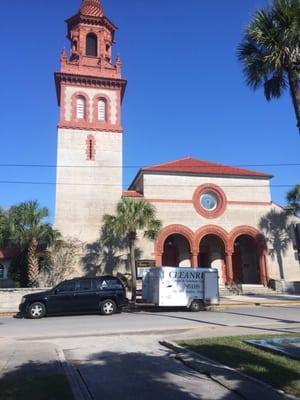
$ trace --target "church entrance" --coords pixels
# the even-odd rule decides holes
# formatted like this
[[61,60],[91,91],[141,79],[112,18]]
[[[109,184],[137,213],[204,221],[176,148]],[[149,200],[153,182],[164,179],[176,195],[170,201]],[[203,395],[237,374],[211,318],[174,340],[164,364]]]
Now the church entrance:
[[242,235],[237,237],[234,243],[234,251],[232,259],[233,267],[233,279],[235,283],[242,284],[259,284],[260,282],[259,256],[256,241],[250,236],[246,235]]
[[164,266],[187,267],[191,267],[191,251],[189,243],[187,239],[183,235],[177,234],[171,234],[165,241],[164,246],[164,250],[162,258],[162,263]]
[[198,266],[203,267],[210,268],[214,268],[218,269],[218,273],[220,280],[224,282],[226,278],[225,276],[225,247],[223,241],[218,236],[213,234],[210,234],[203,237],[200,243],[199,249],[198,262]]

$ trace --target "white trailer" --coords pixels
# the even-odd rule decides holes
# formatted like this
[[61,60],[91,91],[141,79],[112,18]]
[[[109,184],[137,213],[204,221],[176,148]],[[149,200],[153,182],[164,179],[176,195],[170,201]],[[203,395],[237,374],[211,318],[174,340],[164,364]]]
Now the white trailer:
[[148,270],[143,277],[142,290],[142,299],[143,303],[153,304],[160,307],[187,307],[192,311],[200,311],[206,305],[219,304],[218,270],[211,268],[192,268],[170,267],[153,267]]

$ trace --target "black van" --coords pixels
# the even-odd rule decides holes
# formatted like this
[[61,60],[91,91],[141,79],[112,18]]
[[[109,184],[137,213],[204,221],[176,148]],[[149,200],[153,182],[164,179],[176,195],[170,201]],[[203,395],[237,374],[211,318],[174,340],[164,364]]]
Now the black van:
[[46,315],[53,314],[78,313],[97,311],[104,315],[111,315],[117,312],[121,312],[124,305],[128,304],[125,288],[122,282],[117,277],[109,276],[102,276],[94,278],[78,278],[64,281],[59,284],[49,291],[25,295],[22,299],[19,308],[21,314],[34,319],[42,318]]

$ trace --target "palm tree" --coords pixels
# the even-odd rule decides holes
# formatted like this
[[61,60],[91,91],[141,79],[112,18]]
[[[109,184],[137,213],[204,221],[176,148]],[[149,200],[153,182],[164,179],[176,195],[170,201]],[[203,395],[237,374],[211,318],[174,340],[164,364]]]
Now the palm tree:
[[130,199],[124,198],[117,203],[116,215],[105,215],[103,219],[104,223],[102,231],[107,233],[104,238],[102,234],[102,241],[109,243],[112,241],[113,237],[126,238],[129,247],[131,271],[132,277],[132,301],[136,301],[136,277],[135,256],[137,236],[138,231],[144,231],[144,236],[151,240],[155,240],[162,226],[161,221],[156,218],[156,210],[153,205],[143,200],[137,201]]
[[288,204],[287,211],[288,215],[296,215],[300,213],[300,184],[297,184],[294,188],[287,193],[286,198],[288,202]]
[[45,223],[44,220],[48,215],[48,209],[40,207],[37,201],[28,201],[15,206],[11,207],[8,213],[8,220],[10,239],[11,242],[19,247],[20,251],[25,251],[27,258],[27,272],[29,285],[34,287],[38,285],[39,265],[39,248],[51,244],[60,237],[59,232],[53,228],[49,223]]
[[255,90],[260,87],[264,87],[264,93],[267,100],[281,97],[284,91],[289,87],[297,120],[297,125],[300,131],[300,86],[299,82],[300,72],[300,4],[299,0],[273,0],[272,6],[264,9],[258,10],[254,15],[252,22],[246,26],[244,37],[238,48],[238,58],[242,63],[247,85]]

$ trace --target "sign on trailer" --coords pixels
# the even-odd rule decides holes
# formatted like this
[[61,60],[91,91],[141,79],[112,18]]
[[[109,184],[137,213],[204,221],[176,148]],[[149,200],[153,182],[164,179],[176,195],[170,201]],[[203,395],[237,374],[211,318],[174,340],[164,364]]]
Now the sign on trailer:
[[219,300],[218,279],[218,270],[210,268],[191,268],[169,267],[155,267],[149,269],[143,278],[142,293],[142,302],[154,304],[158,306],[189,307],[193,304],[192,309],[196,303],[200,304],[218,304]]

